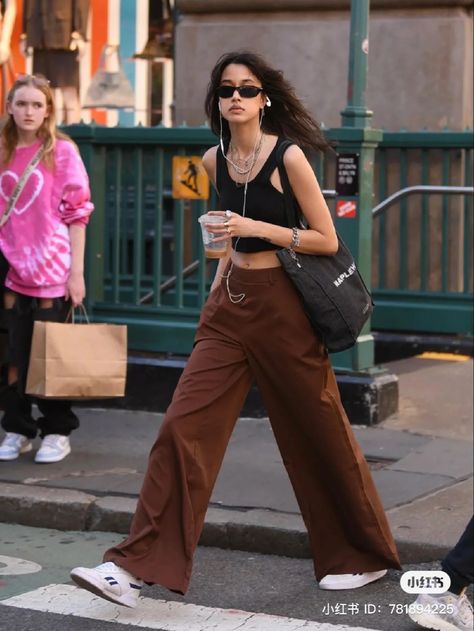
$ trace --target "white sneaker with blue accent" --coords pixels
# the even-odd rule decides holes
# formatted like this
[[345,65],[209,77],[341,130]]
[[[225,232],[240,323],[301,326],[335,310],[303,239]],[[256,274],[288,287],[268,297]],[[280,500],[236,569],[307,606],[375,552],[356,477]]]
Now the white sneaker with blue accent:
[[0,461],[9,461],[17,459],[19,455],[31,451],[32,447],[31,440],[25,436],[17,433],[7,432],[0,446]]
[[72,570],[70,575],[72,579],[78,586],[91,592],[96,595],[114,603],[128,607],[133,608],[137,606],[141,588],[143,585],[143,581],[135,577],[127,571],[112,562],[106,562],[94,568],[77,567]]
[[41,446],[35,456],[35,462],[40,464],[53,463],[60,461],[66,457],[71,451],[70,441],[68,436],[56,434],[48,434],[43,438]]
[[319,588],[325,590],[345,590],[359,588],[374,581],[378,580],[387,574],[387,569],[378,571],[352,574],[341,574],[327,575],[319,581]]

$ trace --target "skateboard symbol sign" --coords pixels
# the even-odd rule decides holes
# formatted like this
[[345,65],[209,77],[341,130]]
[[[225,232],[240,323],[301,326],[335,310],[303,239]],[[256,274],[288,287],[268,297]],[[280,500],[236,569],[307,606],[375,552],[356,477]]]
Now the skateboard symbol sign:
[[209,196],[209,180],[206,173],[203,168],[200,156],[173,156],[172,163],[173,178],[172,195],[174,199],[207,199]]

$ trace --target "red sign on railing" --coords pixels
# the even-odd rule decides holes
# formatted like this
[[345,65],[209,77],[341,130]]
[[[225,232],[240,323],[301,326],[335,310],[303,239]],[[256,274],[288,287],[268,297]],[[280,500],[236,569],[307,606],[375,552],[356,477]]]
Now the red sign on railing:
[[355,200],[337,200],[336,205],[336,213],[337,217],[344,218],[356,218],[357,204]]

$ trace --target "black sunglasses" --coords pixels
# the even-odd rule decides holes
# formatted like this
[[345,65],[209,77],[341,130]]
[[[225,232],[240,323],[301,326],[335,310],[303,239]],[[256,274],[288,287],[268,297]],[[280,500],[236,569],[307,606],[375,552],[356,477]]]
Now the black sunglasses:
[[241,98],[253,98],[257,96],[262,92],[263,92],[263,88],[255,86],[248,85],[238,86],[226,85],[222,85],[217,88],[217,93],[219,97],[224,99],[231,98],[234,94],[236,90]]

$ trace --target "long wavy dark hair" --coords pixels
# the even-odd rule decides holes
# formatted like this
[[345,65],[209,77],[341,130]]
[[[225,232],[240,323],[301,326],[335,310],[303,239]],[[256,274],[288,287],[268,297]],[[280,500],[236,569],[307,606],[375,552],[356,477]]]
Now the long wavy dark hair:
[[[262,130],[267,133],[283,136],[288,139],[303,147],[323,151],[329,147],[329,143],[325,139],[319,125],[295,94],[294,88],[284,77],[282,71],[271,68],[260,55],[246,50],[227,53],[220,57],[212,71],[205,100],[205,111],[210,123],[211,129],[217,136],[220,132],[220,120],[217,91],[220,84],[223,71],[229,64],[240,64],[246,66],[261,82],[265,95],[271,99],[271,107],[266,107],[262,122]],[[230,136],[230,129],[227,121],[222,118],[222,132],[224,139],[228,140]]]

